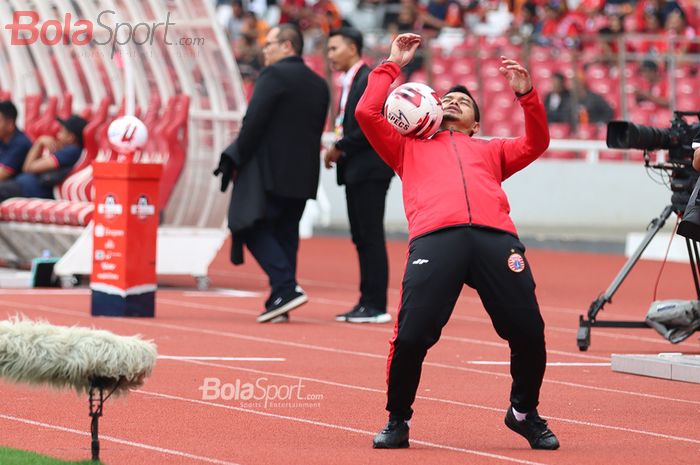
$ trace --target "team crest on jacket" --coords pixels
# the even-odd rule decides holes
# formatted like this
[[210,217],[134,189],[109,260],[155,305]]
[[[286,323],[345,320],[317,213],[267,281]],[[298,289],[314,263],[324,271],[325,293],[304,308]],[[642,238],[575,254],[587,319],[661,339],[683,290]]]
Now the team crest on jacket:
[[508,266],[510,270],[516,273],[522,272],[525,268],[525,263],[524,259],[520,254],[516,253],[512,253],[509,257],[507,261]]

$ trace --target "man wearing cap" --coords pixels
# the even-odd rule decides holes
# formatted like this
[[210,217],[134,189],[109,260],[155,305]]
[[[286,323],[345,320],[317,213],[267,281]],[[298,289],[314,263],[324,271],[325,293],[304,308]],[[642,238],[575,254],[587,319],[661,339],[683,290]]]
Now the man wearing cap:
[[61,125],[60,130],[55,138],[47,135],[37,138],[26,157],[22,169],[22,173],[12,180],[0,183],[0,201],[13,197],[53,198],[53,187],[64,179],[81,156],[83,148],[83,131],[87,123],[84,119],[73,114],[67,119],[56,118]]
[[30,149],[32,144],[29,138],[21,131],[17,128],[16,123],[18,112],[14,104],[10,100],[0,101],[0,181],[12,178],[18,174],[21,170],[27,154]]

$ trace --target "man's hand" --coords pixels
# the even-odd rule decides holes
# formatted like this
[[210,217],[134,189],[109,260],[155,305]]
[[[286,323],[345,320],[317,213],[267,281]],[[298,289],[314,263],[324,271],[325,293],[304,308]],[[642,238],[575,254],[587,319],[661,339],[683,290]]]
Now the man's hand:
[[218,167],[214,170],[213,175],[216,176],[221,175],[221,186],[220,188],[221,192],[225,192],[234,176],[234,172],[236,167],[234,161],[230,157],[223,153],[220,155],[220,159]]
[[692,164],[693,168],[697,171],[700,171],[700,147],[698,147],[694,152]]
[[335,163],[343,156],[343,152],[338,149],[334,144],[329,148],[328,148],[324,156],[324,166],[328,169],[332,168]]
[[513,91],[518,94],[524,94],[529,92],[533,88],[529,72],[524,67],[514,60],[501,56],[501,66],[499,70],[503,76],[507,79]]
[[44,135],[37,138],[35,143],[39,144],[51,152],[55,152],[58,148],[58,144],[56,139],[48,135]]
[[422,40],[421,36],[411,33],[405,33],[397,36],[392,43],[390,54],[388,60],[397,64],[402,67],[411,62],[417,49],[421,44]]

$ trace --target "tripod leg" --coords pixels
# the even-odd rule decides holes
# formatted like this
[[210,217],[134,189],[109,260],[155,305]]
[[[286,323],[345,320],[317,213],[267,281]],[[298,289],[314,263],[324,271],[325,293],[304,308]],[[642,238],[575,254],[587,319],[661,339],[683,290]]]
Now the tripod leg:
[[601,310],[605,303],[610,302],[613,296],[631,270],[641,257],[643,253],[659,230],[664,226],[666,221],[673,211],[673,205],[668,205],[659,216],[651,222],[644,238],[633,254],[630,256],[606,291],[591,304],[588,312],[588,316],[591,321],[595,321],[597,313]]
[[686,239],[686,244],[690,262],[691,270],[695,287],[696,293],[699,301],[700,299],[700,286],[699,277],[700,257],[698,249],[698,243],[687,238]]
[[580,315],[579,328],[577,334],[577,344],[580,351],[586,351],[590,345],[590,322],[584,319],[583,315]]
[[580,350],[585,352],[590,344],[590,332],[591,326],[595,323],[598,312],[603,309],[604,304],[611,302],[613,296],[616,292],[631,270],[638,261],[654,237],[663,226],[668,218],[674,211],[673,205],[667,205],[659,216],[651,221],[647,229],[647,233],[640,244],[635,251],[628,259],[605,292],[592,302],[587,313],[588,319],[584,318],[582,314],[579,322],[579,329],[577,335],[577,343]]
[[99,461],[100,448],[98,427],[99,423],[99,417],[102,416],[105,398],[104,393],[104,387],[94,382],[90,385],[89,394],[89,400],[91,423],[91,443],[92,461],[97,462]]

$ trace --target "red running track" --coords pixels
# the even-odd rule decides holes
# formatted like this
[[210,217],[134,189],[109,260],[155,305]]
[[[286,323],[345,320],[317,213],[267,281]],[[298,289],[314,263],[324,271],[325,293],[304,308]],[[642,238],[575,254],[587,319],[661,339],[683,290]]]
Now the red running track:
[[[700,464],[700,389],[699,385],[614,373],[609,369],[610,353],[699,352],[696,336],[675,347],[651,330],[594,328],[589,352],[579,353],[575,340],[579,314],[585,311],[593,298],[607,287],[625,259],[619,256],[531,250],[527,253],[538,284],[538,295],[545,320],[550,365],[543,385],[540,411],[563,443],[559,451],[535,451],[502,424],[510,386],[507,346],[495,334],[473,290],[465,289],[440,342],[428,354],[416,404],[410,450],[372,451],[371,436],[385,424],[385,365],[392,325],[353,325],[334,322],[332,317],[355,304],[358,272],[352,245],[348,238],[315,238],[301,243],[299,274],[301,282],[311,302],[293,313],[291,324],[256,324],[255,319],[266,297],[266,278],[252,261],[237,269],[227,263],[226,247],[211,268],[212,287],[257,292],[252,298],[185,290],[192,282],[181,278],[162,279],[155,319],[92,318],[89,314],[89,295],[86,290],[32,291],[0,290],[0,313],[5,317],[18,312],[56,324],[94,326],[125,335],[140,334],[157,342],[160,356],[220,358],[215,360],[161,359],[143,388],[122,399],[109,399],[101,422],[102,458],[108,465],[251,464],[383,464],[430,463],[587,465],[600,464]],[[71,392],[1,383],[0,444],[72,459],[89,459],[89,422],[86,399]],[[650,303],[660,264],[656,262],[640,262],[600,319],[642,320]],[[273,391],[300,393],[303,400],[285,406],[230,399],[207,399],[201,389],[206,379],[219,379],[221,383],[257,384]],[[668,263],[662,277],[658,299],[691,298],[693,290],[688,266]],[[390,243],[391,280],[390,306],[395,316],[406,243]],[[231,361],[225,357],[262,357],[284,361]]]

